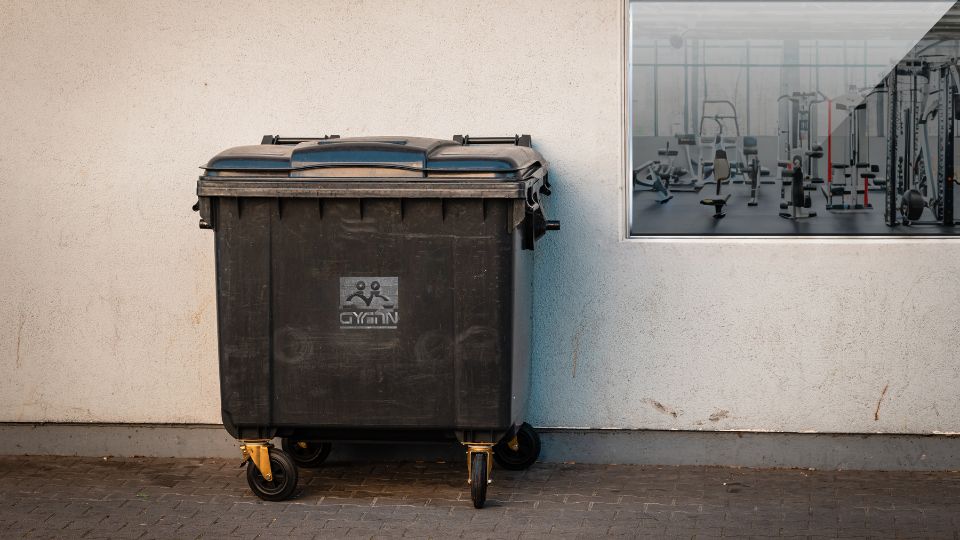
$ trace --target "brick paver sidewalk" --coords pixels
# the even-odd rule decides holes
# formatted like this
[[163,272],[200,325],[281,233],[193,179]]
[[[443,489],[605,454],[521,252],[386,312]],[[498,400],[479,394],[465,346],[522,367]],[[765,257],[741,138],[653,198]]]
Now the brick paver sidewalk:
[[495,469],[486,509],[472,509],[463,463],[330,464],[319,470],[302,470],[299,494],[285,503],[263,503],[250,494],[238,460],[53,458],[49,457],[0,457],[0,538],[36,537],[99,538],[243,538],[386,537],[483,538],[571,537],[592,538],[608,535],[657,538],[670,537],[766,536],[821,537],[960,537],[960,473],[891,473],[844,471],[758,470],[705,467],[662,467],[538,464],[521,474]]

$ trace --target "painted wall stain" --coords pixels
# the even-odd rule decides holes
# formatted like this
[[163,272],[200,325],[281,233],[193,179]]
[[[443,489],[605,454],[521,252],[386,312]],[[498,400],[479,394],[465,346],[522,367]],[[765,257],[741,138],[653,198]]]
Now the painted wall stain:
[[212,303],[212,297],[208,295],[205,295],[203,300],[196,311],[192,312],[190,318],[192,322],[195,326],[199,326],[201,324],[204,313],[209,305]]
[[883,388],[877,403],[874,416],[874,420],[877,421],[879,420],[879,412],[884,398],[887,392],[889,386],[888,382]]
[[19,313],[19,320],[17,333],[16,340],[16,350],[15,365],[18,370],[21,366],[21,346],[23,329],[25,324],[26,317],[21,309]]
[[708,417],[711,422],[717,422],[721,420],[729,417],[729,411],[727,410],[720,409],[715,412]]
[[650,399],[643,399],[644,402],[649,404],[655,409],[659,412],[670,415],[674,418],[676,418],[683,413],[679,411],[671,407],[665,405],[658,401]]

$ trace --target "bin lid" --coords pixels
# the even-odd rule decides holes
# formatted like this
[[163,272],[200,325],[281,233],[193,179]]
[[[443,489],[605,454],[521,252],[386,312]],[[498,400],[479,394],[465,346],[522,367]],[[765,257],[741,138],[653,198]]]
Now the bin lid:
[[530,147],[504,144],[466,145],[450,140],[413,137],[355,137],[303,141],[294,145],[262,144],[230,148],[213,157],[204,167],[206,177],[266,177],[308,178],[314,180],[329,178],[392,177],[439,178],[448,179],[452,177],[485,178],[498,178],[506,181],[524,179],[530,172],[546,165],[541,155]]

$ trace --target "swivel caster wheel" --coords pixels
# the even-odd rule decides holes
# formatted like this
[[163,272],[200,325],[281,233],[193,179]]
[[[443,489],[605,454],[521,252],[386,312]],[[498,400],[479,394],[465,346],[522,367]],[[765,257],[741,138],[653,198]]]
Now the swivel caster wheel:
[[528,468],[538,459],[541,449],[541,442],[537,433],[528,423],[523,423],[518,429],[514,438],[501,440],[494,448],[494,459],[497,465],[509,470],[523,470]]
[[323,442],[301,440],[290,438],[283,438],[281,441],[282,448],[291,458],[298,467],[309,468],[318,468],[328,457],[331,450],[331,444]]
[[246,462],[246,474],[248,485],[255,495],[264,501],[281,501],[290,498],[293,494],[297,486],[298,478],[297,468],[293,461],[285,452],[272,447],[268,449],[269,463],[269,480],[266,476],[252,459]]
[[471,471],[470,477],[471,491],[471,497],[474,507],[478,509],[483,508],[486,500],[487,489],[489,481],[488,462],[488,456],[486,452],[475,452],[470,455]]

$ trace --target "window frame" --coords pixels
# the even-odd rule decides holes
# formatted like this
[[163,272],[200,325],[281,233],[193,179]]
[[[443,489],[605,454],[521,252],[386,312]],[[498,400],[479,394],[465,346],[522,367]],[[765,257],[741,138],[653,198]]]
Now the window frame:
[[[621,107],[622,169],[623,217],[621,221],[623,229],[619,241],[658,242],[680,243],[687,242],[724,243],[731,240],[748,240],[760,242],[779,242],[786,240],[793,242],[822,243],[831,241],[882,242],[960,242],[960,217],[957,218],[956,233],[939,235],[919,235],[903,234],[902,228],[890,234],[878,235],[834,234],[814,235],[781,235],[685,234],[665,235],[633,233],[633,221],[634,211],[633,202],[634,188],[632,179],[633,155],[633,105],[634,97],[632,80],[633,76],[633,36],[631,18],[631,4],[643,2],[683,2],[688,0],[622,0],[621,37],[621,86],[622,100]],[[866,74],[869,54],[864,43],[864,65],[859,66]],[[818,62],[815,68],[817,78],[821,69],[829,67]],[[701,0],[720,2],[735,0]],[[869,4],[869,0],[854,0]],[[960,140],[960,126],[956,137]]]

